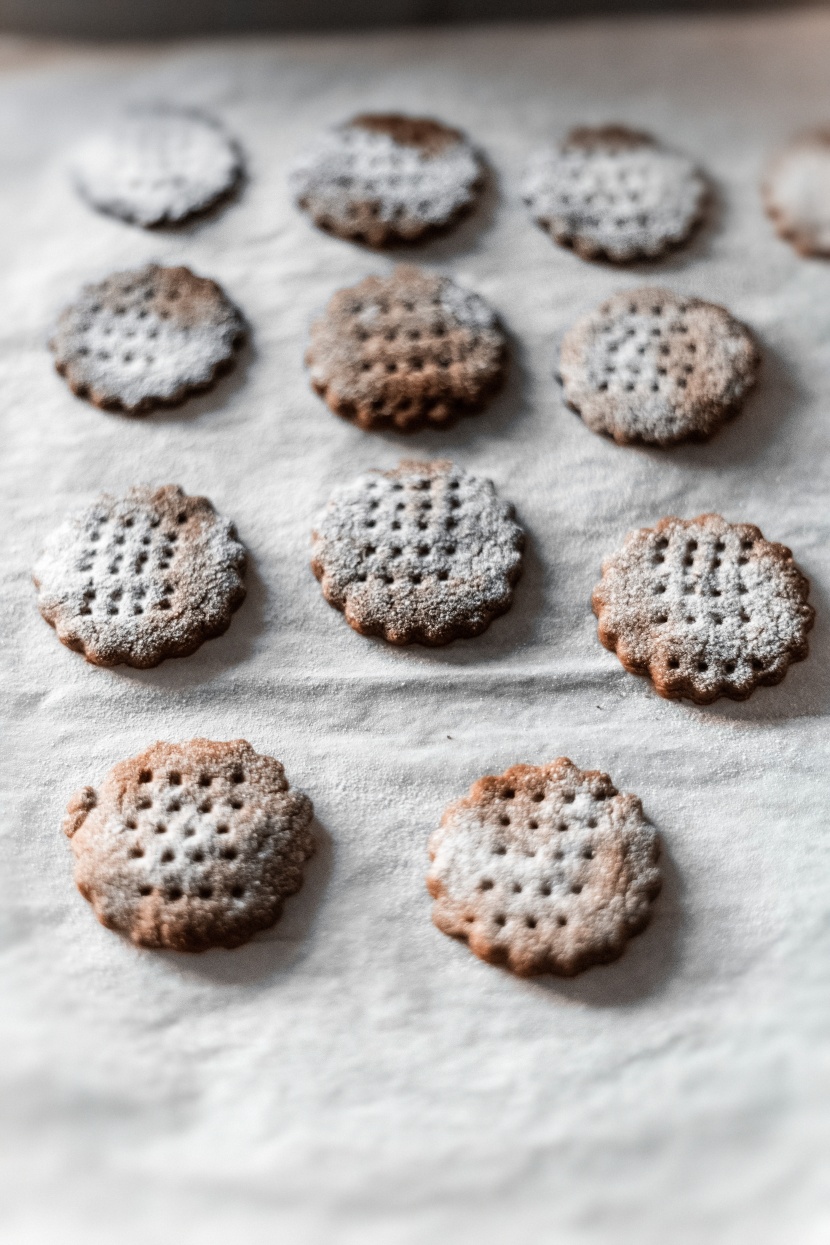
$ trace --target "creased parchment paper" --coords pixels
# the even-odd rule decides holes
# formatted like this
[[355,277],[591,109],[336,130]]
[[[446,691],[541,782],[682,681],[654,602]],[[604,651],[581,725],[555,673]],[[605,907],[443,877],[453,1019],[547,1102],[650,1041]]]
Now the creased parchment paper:
[[[756,186],[767,151],[802,125],[826,119],[830,15],[817,13],[195,44],[121,50],[5,43],[0,50],[0,394],[2,497],[2,1056],[3,1236],[9,1242],[511,1243],[817,1245],[830,1237],[828,1082],[830,586],[830,264],[798,258],[764,219]],[[302,358],[309,319],[334,289],[394,262],[320,234],[288,202],[286,164],[320,126],[369,108],[434,113],[482,144],[496,172],[481,212],[416,258],[478,291],[497,308],[513,338],[510,384],[485,415],[411,438],[365,434],[333,417],[309,389]],[[281,924],[243,949],[189,957],[139,952],[99,926],[74,888],[60,821],[69,794],[155,739],[246,737],[314,798],[320,850]],[[434,930],[423,882],[426,839],[445,805],[482,774],[563,754],[638,793],[665,843],[665,886],[653,924],[620,961],[568,982],[512,980]],[[715,509],[793,547],[818,611],[809,660],[745,703],[697,707],[663,702],[598,645],[588,602],[602,559],[631,527]],[[434,651],[398,651],[356,635],[324,601],[307,565],[311,524],[336,481],[411,454],[445,455],[494,479],[528,531],[529,555],[512,611],[480,638]],[[97,670],[63,647],[37,615],[29,572],[41,540],[68,508],[137,482],[180,483],[234,518],[251,556],[248,599],[226,636],[154,671]],[[646,279],[723,303],[757,332],[765,355],[760,385],[742,415],[709,444],[664,451],[621,449],[594,436],[564,406],[554,375],[558,339],[577,313]],[[132,421],[72,398],[44,348],[51,320],[83,282],[156,258],[218,279],[250,320],[253,342],[235,373],[183,409]],[[532,226],[515,190],[527,149],[570,124],[609,121],[650,129],[702,160],[716,185],[716,211],[692,244],[657,266],[620,270],[583,263]],[[245,145],[250,180],[224,213],[176,232],[147,233],[94,213],[73,195],[61,168],[68,145],[125,103],[153,99],[205,106],[220,116]]]

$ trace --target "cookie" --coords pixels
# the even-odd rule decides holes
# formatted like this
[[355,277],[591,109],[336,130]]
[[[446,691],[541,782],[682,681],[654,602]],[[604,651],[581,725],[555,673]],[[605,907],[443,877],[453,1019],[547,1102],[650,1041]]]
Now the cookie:
[[615,653],[628,671],[649,676],[659,695],[707,704],[722,696],[744,700],[758,686],[780,683],[791,663],[805,659],[808,653],[807,635],[814,622],[814,609],[807,603],[809,583],[794,563],[789,548],[765,540],[757,526],[729,523],[717,514],[704,514],[691,521],[667,516],[654,527],[630,532],[620,549],[603,563],[601,582],[595,587],[592,602],[601,643]]
[[411,265],[401,265],[387,277],[370,276],[354,286],[335,293],[321,318],[313,325],[306,359],[313,386],[334,412],[366,429],[391,427],[405,432],[427,425],[443,426],[459,415],[479,412],[503,381],[506,363],[506,340],[494,313],[478,295],[462,289],[447,277],[434,275]]
[[429,842],[428,891],[434,897],[433,921],[441,932],[466,941],[474,955],[524,976],[548,972],[570,977],[593,965],[612,961],[622,955],[628,939],[647,926],[661,882],[658,866],[659,843],[636,795],[618,792],[604,772],[582,771],[562,756],[546,766],[515,765],[500,776],[481,777],[465,797],[449,806]]
[[71,798],[64,824],[75,857],[75,883],[101,923],[143,947],[195,952],[215,947],[235,948],[278,921],[286,898],[301,889],[303,864],[316,850],[310,826],[312,801],[289,786],[280,761],[256,753],[247,741],[217,742],[199,738],[180,744],[157,742],[139,756],[115,764],[98,788],[85,787]]
[[140,269],[115,273],[100,282],[83,286],[78,299],[61,313],[50,344],[57,368],[75,394],[102,408],[136,414],[181,403],[191,394],[209,389],[218,377],[231,368],[246,333],[242,316],[215,282],[195,276],[188,268],[148,265]]
[[242,580],[246,558],[233,524],[217,514],[207,498],[186,496],[177,485],[159,488],[135,487],[122,499],[106,495],[68,517],[49,537],[33,572],[41,615],[55,629],[62,644],[83,654],[90,663],[105,666],[124,664],[141,668],[157,666],[164,658],[190,655],[206,640],[224,633],[246,594]]
[[461,132],[430,119],[391,114],[364,114],[321,134],[297,159],[289,176],[295,203],[309,214],[318,227],[343,239],[378,247],[418,241],[447,228],[474,206],[483,182],[484,169],[478,156]]
[[470,475],[446,460],[427,462],[403,461],[390,472],[372,471],[335,490],[313,536],[312,568],[330,605],[344,612],[347,622],[363,635],[377,635],[394,644],[444,645],[457,638],[475,636],[511,606],[514,585],[521,574],[524,534],[514,520],[512,506],[498,499],[491,481]]
[[70,176],[79,194],[96,209],[130,223],[148,227],[178,224],[208,209],[234,192],[242,177],[243,163],[239,147],[214,119],[191,109],[164,107],[144,107],[129,112],[110,127],[88,137],[73,153],[69,162]]
[[801,134],[771,161],[762,184],[762,194],[765,207],[779,235],[804,256],[830,256],[830,127]]
[[666,445],[688,439],[706,439],[734,414],[756,379],[760,355],[748,330],[720,306],[697,299],[679,297],[664,289],[644,287],[617,294],[574,324],[562,342],[560,372],[566,399],[592,431],[612,437],[619,444],[640,443]]
[[558,243],[572,248],[584,259],[604,258],[618,263],[656,257],[684,242],[703,215],[708,190],[703,176],[688,157],[661,144],[650,136],[615,124],[598,128],[582,127],[574,129],[560,144],[539,149],[532,155],[525,172],[521,191],[534,219]]

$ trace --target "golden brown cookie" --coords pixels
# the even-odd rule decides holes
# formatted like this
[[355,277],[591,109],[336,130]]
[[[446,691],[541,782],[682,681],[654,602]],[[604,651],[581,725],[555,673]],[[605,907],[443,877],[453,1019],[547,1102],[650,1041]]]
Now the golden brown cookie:
[[720,306],[699,299],[678,297],[666,289],[643,287],[615,295],[572,326],[561,347],[560,374],[566,399],[593,432],[610,436],[619,444],[639,443],[669,445],[685,439],[706,439],[735,413],[756,379],[760,355],[748,330]]
[[503,964],[521,976],[547,972],[568,976],[620,957],[629,938],[646,927],[661,883],[658,867],[659,843],[637,796],[618,792],[605,773],[580,770],[565,757],[543,766],[516,765],[499,776],[487,776],[475,782],[467,796],[448,807],[429,843],[430,866],[426,884],[435,901],[432,920],[443,933],[465,940],[474,954],[491,963]]
[[285,899],[301,888],[304,861],[313,854],[315,845],[309,829],[313,809],[308,797],[290,788],[279,761],[259,754],[244,740],[225,742],[195,739],[183,744],[156,743],[140,755],[115,765],[98,788],[85,787],[70,800],[63,828],[72,841],[77,888],[90,903],[100,922],[144,947],[191,951],[236,947],[279,920]]
[[415,242],[446,229],[474,206],[483,182],[483,163],[460,131],[428,118],[414,118],[398,114],[363,114],[318,136],[296,160],[289,179],[296,204],[310,215],[318,227],[344,239],[378,247]]
[[830,256],[830,128],[820,128],[800,135],[774,157],[767,169],[762,185],[763,204],[779,235],[804,256]]
[[408,431],[425,426],[442,426],[461,415],[479,412],[503,381],[506,361],[506,340],[494,313],[478,295],[462,289],[448,278],[428,273],[414,266],[404,264],[387,277],[370,277],[333,295],[322,317],[313,325],[306,359],[313,386],[334,412],[366,429],[389,428]]
[[207,639],[223,634],[246,594],[242,580],[246,558],[232,523],[218,515],[206,497],[189,497],[176,485],[156,489],[140,485],[120,499],[106,494],[70,516],[49,536],[33,572],[40,612],[66,646],[83,654],[93,665],[151,667],[170,657],[188,656]]
[[704,213],[708,185],[690,158],[659,143],[652,136],[617,125],[575,128],[559,145],[548,145],[532,154],[524,176],[522,194],[535,221],[561,245],[572,247],[583,259],[603,258],[616,262],[659,257],[686,240]]
[[141,414],[159,407],[178,405],[192,394],[210,388],[218,377],[231,368],[246,331],[242,316],[215,282],[195,276],[187,267],[164,268],[151,263],[140,269],[112,274],[103,281],[83,287],[77,300],[61,313],[50,344],[57,369],[74,393],[105,409]]
[[483,632],[493,619],[511,607],[514,586],[521,572],[524,533],[514,520],[512,506],[498,499],[491,481],[470,475],[446,460],[428,462],[404,461],[388,472],[369,472],[335,490],[314,532],[312,568],[330,605],[344,612],[347,622],[363,635],[379,635],[391,643],[439,645]]
[[632,673],[649,675],[659,695],[707,704],[722,696],[744,700],[758,686],[780,683],[790,665],[808,655],[807,635],[814,622],[814,610],[808,603],[809,582],[795,565],[789,548],[766,541],[755,525],[729,523],[717,514],[704,514],[691,521],[667,516],[654,527],[630,532],[620,549],[603,563],[601,580],[592,593],[599,638]]

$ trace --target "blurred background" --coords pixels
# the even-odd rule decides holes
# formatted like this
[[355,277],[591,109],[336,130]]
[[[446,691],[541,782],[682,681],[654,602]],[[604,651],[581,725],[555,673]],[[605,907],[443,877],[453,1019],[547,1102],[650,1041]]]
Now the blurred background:
[[0,30],[30,34],[109,39],[170,37],[254,30],[286,30],[342,29],[455,22],[506,21],[619,13],[669,11],[685,13],[724,10],[794,7],[797,1],[719,0],[176,0],[29,0],[0,0]]

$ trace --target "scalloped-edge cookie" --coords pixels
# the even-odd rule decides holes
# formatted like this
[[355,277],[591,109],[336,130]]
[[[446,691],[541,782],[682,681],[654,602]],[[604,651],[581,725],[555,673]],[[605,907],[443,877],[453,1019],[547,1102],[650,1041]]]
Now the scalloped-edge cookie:
[[449,278],[429,273],[412,265],[401,265],[387,277],[370,276],[352,287],[335,292],[323,314],[313,325],[306,359],[313,386],[334,412],[365,429],[392,428],[407,432],[425,426],[445,426],[457,416],[478,413],[503,382],[506,360],[506,339],[491,308],[477,294],[463,289]]
[[243,163],[240,148],[216,120],[196,110],[165,105],[134,107],[108,127],[86,137],[69,156],[69,174],[80,196],[101,212],[147,228],[180,224],[211,208],[234,192],[243,176]]
[[379,248],[418,241],[450,227],[474,206],[484,179],[482,161],[461,132],[434,120],[395,114],[362,114],[317,136],[295,160],[289,179],[296,204],[310,215],[318,227],[341,238]]
[[592,600],[600,642],[615,654],[628,671],[650,677],[656,691],[665,698],[686,698],[705,705],[722,696],[738,700],[747,698],[757,686],[780,683],[791,664],[808,656],[807,636],[816,612],[808,602],[809,582],[795,564],[789,548],[767,541],[755,525],[730,523],[715,513],[687,520],[667,516],[654,527],[630,532],[620,549],[605,560]]
[[193,394],[210,389],[218,378],[232,367],[246,332],[242,315],[215,281],[197,276],[185,267],[163,267],[152,263],[139,269],[114,273],[102,281],[84,286],[75,302],[65,308],[59,317],[50,344],[56,367],[74,393],[101,408],[139,415],[161,407],[177,406]]
[[122,664],[143,668],[156,666],[166,658],[187,656],[208,639],[223,634],[246,595],[242,578],[247,560],[233,523],[217,514],[208,498],[187,496],[177,485],[135,487],[122,498],[106,494],[69,516],[48,538],[33,571],[40,612],[66,646],[83,654],[93,664],[107,666]]
[[658,865],[659,841],[636,796],[618,792],[606,773],[581,770],[562,756],[546,766],[516,765],[500,775],[480,778],[465,797],[448,806],[429,842],[430,865],[426,885],[434,900],[433,921],[441,932],[465,941],[474,955],[524,976],[548,972],[568,977],[621,956],[629,939],[647,926],[661,883]]
[[685,440],[708,439],[737,411],[756,379],[761,356],[749,331],[720,306],[695,298],[681,297],[658,287],[641,287],[616,294],[573,325],[563,340],[560,357],[560,374],[566,400],[594,433],[607,435],[620,444],[670,445]]
[[559,144],[545,146],[531,154],[522,183],[522,195],[534,219],[559,244],[572,248],[584,259],[606,259],[617,263],[656,258],[686,241],[704,214],[709,191],[703,175],[688,157],[658,142],[650,135],[619,125],[574,128]]
[[499,499],[491,481],[470,474],[446,460],[402,462],[393,470],[369,472],[335,490],[313,533],[312,569],[329,604],[342,611],[351,627],[365,635],[377,635],[394,644],[444,645],[455,639],[478,635],[511,606],[514,585],[521,574],[524,533],[513,518],[513,506]]
[[315,842],[309,828],[313,810],[309,797],[289,787],[281,762],[257,753],[246,740],[219,742],[198,738],[185,743],[156,743],[141,754],[114,765],[98,787],[86,786],[70,799],[64,824],[75,857],[75,883],[101,923],[142,947],[197,952],[216,947],[235,948],[274,924],[281,915],[285,899],[301,889],[304,862],[315,852]]

